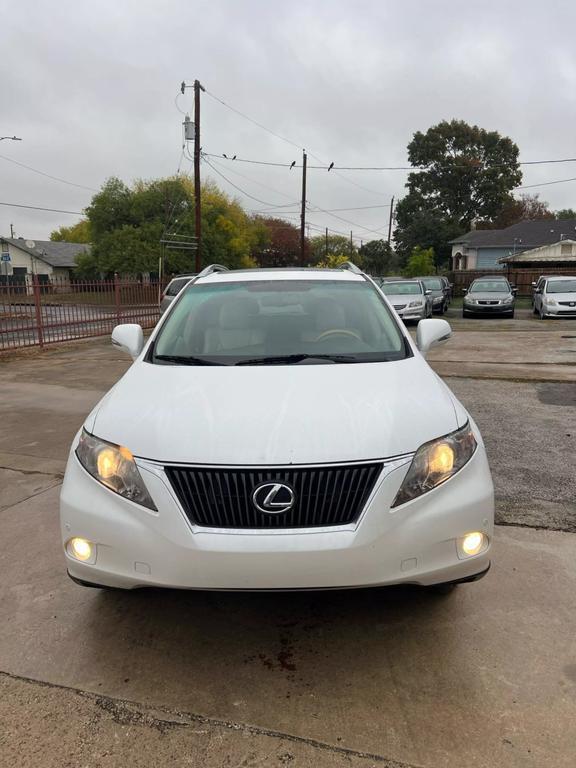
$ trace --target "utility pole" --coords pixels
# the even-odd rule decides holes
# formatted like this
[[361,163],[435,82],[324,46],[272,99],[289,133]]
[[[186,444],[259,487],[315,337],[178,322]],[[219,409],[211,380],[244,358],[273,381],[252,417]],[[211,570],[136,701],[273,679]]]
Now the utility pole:
[[325,229],[325,255],[326,259],[328,258],[329,244],[328,226]]
[[354,232],[350,231],[350,255],[352,259],[353,253],[353,233]]
[[14,230],[13,225],[11,222],[10,225],[11,238],[14,238]]
[[201,271],[201,248],[202,244],[201,203],[200,157],[200,92],[205,90],[197,78],[194,82],[194,182],[195,204],[195,223],[196,249],[195,268],[197,273]]
[[390,211],[389,221],[388,234],[388,240],[387,238],[388,245],[390,245],[391,239],[391,234],[393,221],[394,201],[394,195],[391,200]]
[[302,188],[301,215],[300,246],[300,260],[301,266],[304,266],[305,260],[305,228],[306,198],[306,184],[307,162],[307,156],[305,150],[303,150]]

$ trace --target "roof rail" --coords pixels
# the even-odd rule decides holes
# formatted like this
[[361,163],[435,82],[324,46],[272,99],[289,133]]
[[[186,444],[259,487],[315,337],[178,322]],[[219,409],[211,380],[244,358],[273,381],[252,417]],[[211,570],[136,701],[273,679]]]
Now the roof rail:
[[352,262],[351,261],[347,261],[345,262],[339,266],[339,269],[343,269],[348,270],[356,274],[364,274],[362,270],[356,265]]
[[205,277],[215,272],[229,271],[228,267],[218,264],[211,264],[201,271],[196,277],[199,278]]

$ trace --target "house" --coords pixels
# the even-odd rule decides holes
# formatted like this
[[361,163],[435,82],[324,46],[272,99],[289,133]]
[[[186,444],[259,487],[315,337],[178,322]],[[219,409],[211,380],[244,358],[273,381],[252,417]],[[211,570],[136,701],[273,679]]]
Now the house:
[[[0,263],[0,282],[6,282],[6,277],[11,278],[12,284],[29,282],[32,275],[37,275],[42,282],[48,282],[54,278],[58,278],[63,281],[68,280],[80,254],[90,250],[90,245],[65,242],[44,241],[32,240],[21,238],[0,238],[0,251],[2,259]],[[9,260],[4,257],[9,256]]]
[[524,251],[508,256],[502,258],[500,261],[502,265],[516,269],[527,268],[535,269],[568,268],[572,271],[576,268],[576,239],[563,238],[554,243],[537,248]]
[[514,258],[520,253],[544,246],[549,246],[576,235],[576,219],[544,219],[533,221],[524,221],[501,230],[473,230],[451,241],[452,249],[452,270],[495,270],[503,268],[504,264],[502,260],[510,256]]

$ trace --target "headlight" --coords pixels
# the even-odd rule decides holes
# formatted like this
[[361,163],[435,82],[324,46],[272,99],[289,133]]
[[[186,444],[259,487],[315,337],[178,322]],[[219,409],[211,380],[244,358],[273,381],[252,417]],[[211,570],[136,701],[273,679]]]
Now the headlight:
[[514,300],[514,298],[512,296],[504,298],[502,303],[505,304],[509,304],[513,302]]
[[433,298],[433,302],[434,304],[439,303],[443,301],[443,297],[442,296],[438,296]]
[[554,299],[547,297],[545,297],[545,303],[551,306],[555,306],[557,303],[558,302]]
[[146,488],[130,451],[126,448],[103,441],[91,435],[83,430],[76,452],[78,459],[87,472],[108,488],[126,498],[153,510],[157,510]]
[[424,305],[423,304],[422,300],[415,300],[417,301],[412,301],[407,305],[410,307],[421,307]]
[[464,303],[471,304],[475,304],[477,303],[476,300],[467,296],[465,296],[464,299]]
[[468,422],[464,427],[446,436],[422,445],[415,454],[412,463],[392,505],[396,507],[431,490],[447,480],[455,474],[467,463],[474,453],[477,444],[470,426]]

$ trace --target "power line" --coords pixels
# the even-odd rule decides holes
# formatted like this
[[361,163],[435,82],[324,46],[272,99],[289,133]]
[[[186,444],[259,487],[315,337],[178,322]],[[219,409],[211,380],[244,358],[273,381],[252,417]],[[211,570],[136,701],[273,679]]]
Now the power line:
[[[272,192],[288,199],[292,200],[293,197],[272,187],[268,185],[251,178],[229,168],[227,172],[231,172],[235,175]],[[220,165],[219,161],[212,160],[216,165]],[[282,207],[288,207],[285,203]],[[299,205],[299,203],[294,203],[297,204]]]
[[[332,166],[331,172],[339,171],[426,171],[435,168],[443,170],[490,170],[501,167],[507,167],[507,164],[503,164],[479,165],[458,165],[454,164],[443,166],[387,166],[383,165],[379,166],[342,166],[336,165]],[[518,165],[533,165],[556,164],[576,162],[576,158],[565,158],[561,159],[551,159],[545,160],[523,161],[519,162]],[[236,157],[235,162],[239,162],[279,167],[290,167],[292,163],[285,163],[251,159]],[[317,170],[328,171],[330,164],[323,163],[320,165],[308,165],[308,170]],[[209,157],[222,157],[222,155],[217,155],[209,153],[204,153]],[[315,157],[312,152],[308,153],[313,157]],[[301,168],[297,163],[294,167]],[[223,158],[231,161],[233,158]]]
[[59,182],[82,189],[94,192],[98,192],[98,190],[90,187],[72,182],[52,175],[39,170],[20,162],[6,156],[0,155],[0,159],[4,160],[11,163],[24,168],[35,173]]
[[525,185],[514,188],[517,190],[533,188],[552,185],[574,181],[576,181],[576,177],[572,177],[572,178],[556,180],[552,181],[544,182],[537,184]]
[[216,168],[212,164],[205,156],[204,160],[210,168],[222,178],[229,184],[244,195],[249,198],[267,206],[272,208],[276,207],[280,208],[284,207],[282,205],[276,206],[268,201],[264,201],[254,196],[247,192],[230,180],[222,173]]
[[51,208],[38,206],[19,204],[4,202],[0,202],[0,205],[11,207],[22,208],[26,209],[37,210],[67,214],[85,216],[84,212],[72,211]]

